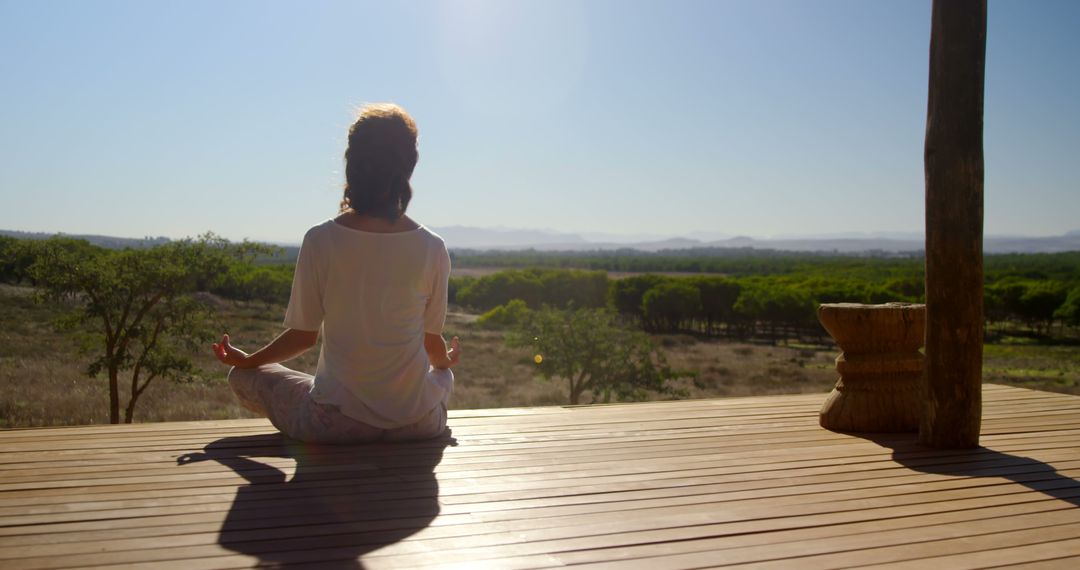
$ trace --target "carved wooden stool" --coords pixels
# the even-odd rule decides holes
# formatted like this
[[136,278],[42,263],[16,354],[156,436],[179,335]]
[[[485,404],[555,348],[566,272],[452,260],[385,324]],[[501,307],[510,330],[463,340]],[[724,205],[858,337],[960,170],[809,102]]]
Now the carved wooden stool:
[[893,303],[873,305],[849,303],[821,304],[818,311],[818,319],[843,351],[836,359],[836,369],[839,374],[838,381],[820,411],[820,425],[830,430],[859,432],[918,432],[921,409],[920,384],[923,367],[923,356],[919,349],[924,345],[925,325],[925,304]]

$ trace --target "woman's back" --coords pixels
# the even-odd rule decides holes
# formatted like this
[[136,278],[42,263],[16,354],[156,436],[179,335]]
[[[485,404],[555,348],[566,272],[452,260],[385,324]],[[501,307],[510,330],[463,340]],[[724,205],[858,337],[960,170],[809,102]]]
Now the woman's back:
[[301,247],[285,327],[309,330],[322,326],[323,343],[312,396],[316,401],[338,405],[346,415],[378,427],[396,427],[416,420],[446,396],[443,392],[424,380],[430,367],[423,343],[424,333],[440,334],[445,317],[446,297],[445,283],[449,273],[449,258],[441,238],[420,225],[411,231],[388,233],[360,231],[329,220],[309,230]]
[[[300,440],[341,443],[383,439],[392,441],[433,438],[445,431],[448,399],[454,382],[450,368],[460,362],[460,341],[455,336],[448,347],[441,333],[445,319],[450,261],[443,239],[404,216],[413,194],[410,179],[418,159],[416,122],[402,109],[390,103],[365,106],[349,131],[345,160],[345,183],[338,217],[309,229],[301,246],[285,321],[286,330],[266,346],[249,355],[231,344],[227,334],[212,348],[221,362],[231,365],[230,384],[245,408],[268,417],[283,432]],[[323,341],[315,377],[279,365],[316,345],[320,335]]]

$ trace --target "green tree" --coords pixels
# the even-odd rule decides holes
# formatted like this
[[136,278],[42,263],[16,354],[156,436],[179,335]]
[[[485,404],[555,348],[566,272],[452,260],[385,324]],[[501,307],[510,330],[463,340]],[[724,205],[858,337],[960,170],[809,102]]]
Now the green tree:
[[884,289],[895,297],[895,300],[899,300],[909,302],[923,302],[925,299],[925,281],[922,275],[908,275],[906,276],[893,278],[885,282]]
[[262,265],[235,264],[211,287],[211,292],[232,299],[263,302],[268,306],[275,304],[284,304],[288,302],[293,276],[293,265],[279,263]]
[[507,270],[484,276],[470,282],[456,291],[456,299],[459,304],[479,310],[486,311],[515,299],[520,299],[530,306],[539,306],[542,293],[542,286],[539,278],[533,273],[521,270]]
[[984,292],[984,306],[987,321],[1001,322],[1013,319],[1020,320],[1022,311],[1020,300],[1027,290],[1027,283],[1014,277],[1009,277],[987,285]]
[[1027,288],[1019,300],[1019,308],[1021,317],[1033,325],[1037,332],[1041,330],[1048,335],[1053,325],[1056,310],[1067,300],[1068,291],[1060,282],[1030,282]]
[[86,373],[93,378],[104,372],[108,379],[110,423],[120,423],[120,382],[123,375],[129,384],[124,423],[132,423],[136,403],[152,381],[158,377],[183,378],[192,372],[192,364],[187,356],[201,341],[209,339],[210,309],[195,296],[196,292],[208,289],[237,262],[251,259],[254,254],[269,249],[248,243],[235,245],[209,234],[196,240],[184,240],[145,249],[108,250],[100,249],[76,251],[57,240],[42,241],[30,271],[45,300],[66,303],[72,308],[60,325],[82,335],[85,349],[93,356]]
[[506,270],[455,285],[454,298],[458,304],[485,311],[507,303],[514,299],[520,299],[530,307],[536,308],[546,304],[561,307],[575,306],[582,307],[601,307],[606,303],[608,284],[607,274],[602,271],[587,271],[560,269],[545,269],[533,268],[521,270]]
[[468,287],[476,280],[474,277],[470,276],[457,277],[451,276],[448,282],[448,302],[451,304],[461,304],[458,298],[458,292]]
[[717,326],[723,323],[731,324],[734,313],[734,305],[738,298],[741,288],[737,282],[726,278],[710,277],[702,277],[692,279],[698,289],[702,306],[702,315],[705,321],[705,334],[713,334]]
[[608,294],[609,282],[606,271],[556,270],[529,270],[533,272],[539,277],[542,291],[541,303],[563,308],[572,306],[579,307],[590,307],[599,308],[605,306]]
[[56,236],[48,240],[26,239],[17,239],[4,236],[0,236],[0,282],[19,284],[24,282],[34,285],[35,280],[30,269],[38,257],[46,248],[63,250],[75,257],[91,257],[105,249],[84,240],[60,236]]
[[530,312],[525,302],[519,299],[514,299],[504,305],[498,306],[483,314],[477,319],[477,323],[481,326],[487,328],[503,328],[518,325],[525,320]]
[[781,338],[781,330],[786,328],[785,334],[800,329],[809,329],[815,325],[814,301],[808,294],[796,288],[769,281],[761,281],[742,289],[734,308],[737,314],[748,323],[752,323],[754,327],[760,323],[768,327],[770,337],[775,341]]
[[1075,286],[1070,290],[1066,299],[1054,313],[1054,317],[1069,326],[1080,326],[1080,286]]
[[20,251],[20,240],[12,237],[0,235],[0,282],[7,283],[18,283],[21,279],[19,268],[18,259]]
[[609,303],[618,313],[644,319],[643,299],[646,292],[655,286],[671,279],[663,276],[652,274],[646,274],[614,280],[609,288]]
[[584,393],[591,393],[593,401],[609,402],[613,397],[618,400],[642,400],[650,393],[679,394],[669,383],[676,378],[691,375],[671,370],[663,355],[646,334],[621,327],[611,310],[590,308],[563,310],[546,307],[529,313],[527,318],[507,337],[507,344],[516,347],[530,347],[535,350],[538,369],[545,379],[566,382],[569,404],[579,404]]
[[674,279],[657,285],[646,292],[643,298],[643,308],[646,321],[653,327],[672,332],[676,332],[684,328],[688,321],[702,312],[702,305],[700,291],[687,279]]

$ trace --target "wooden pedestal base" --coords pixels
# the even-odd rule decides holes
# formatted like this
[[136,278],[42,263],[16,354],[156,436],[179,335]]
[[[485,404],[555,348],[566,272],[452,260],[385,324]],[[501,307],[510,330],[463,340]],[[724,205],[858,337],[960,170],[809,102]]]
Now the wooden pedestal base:
[[819,320],[843,351],[835,362],[840,378],[820,411],[820,425],[831,430],[857,432],[918,432],[921,411],[920,384],[923,367],[923,356],[918,350],[923,346],[925,326],[925,305],[894,303],[875,305],[839,303],[820,305],[818,312]]

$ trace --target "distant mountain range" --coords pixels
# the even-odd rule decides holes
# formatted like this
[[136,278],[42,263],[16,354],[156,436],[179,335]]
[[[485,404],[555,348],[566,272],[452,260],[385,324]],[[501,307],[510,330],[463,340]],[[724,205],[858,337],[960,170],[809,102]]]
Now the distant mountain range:
[[[697,233],[687,237],[637,236],[601,234],[581,234],[539,230],[448,226],[432,229],[444,238],[451,249],[496,250],[579,251],[629,249],[649,252],[686,249],[760,249],[805,252],[833,252],[843,254],[920,252],[924,247],[923,237],[915,233],[886,233],[813,235],[764,238]],[[1080,231],[1072,231],[1063,235],[1040,237],[1012,236],[986,236],[983,249],[988,253],[1051,253],[1080,250]],[[63,235],[84,240],[109,248],[145,247],[171,241],[164,237],[130,238],[94,235]],[[44,239],[56,234],[0,230],[0,234],[25,239]],[[293,250],[296,244],[278,244]]]
[[[670,237],[637,241],[631,236],[584,235],[540,230],[493,229],[456,226],[433,229],[441,235],[452,249],[506,250],[534,249],[541,251],[576,251],[630,249],[650,252],[685,249],[762,249],[807,252],[833,252],[847,254],[874,252],[898,253],[923,251],[924,247],[924,236],[915,233],[845,234],[796,236],[772,238],[758,238],[742,236],[720,237],[715,234],[701,237]],[[988,253],[1051,253],[1067,251],[1080,251],[1080,231],[1072,231],[1060,236],[1035,237],[1015,236],[987,236],[984,240],[984,250]]]

